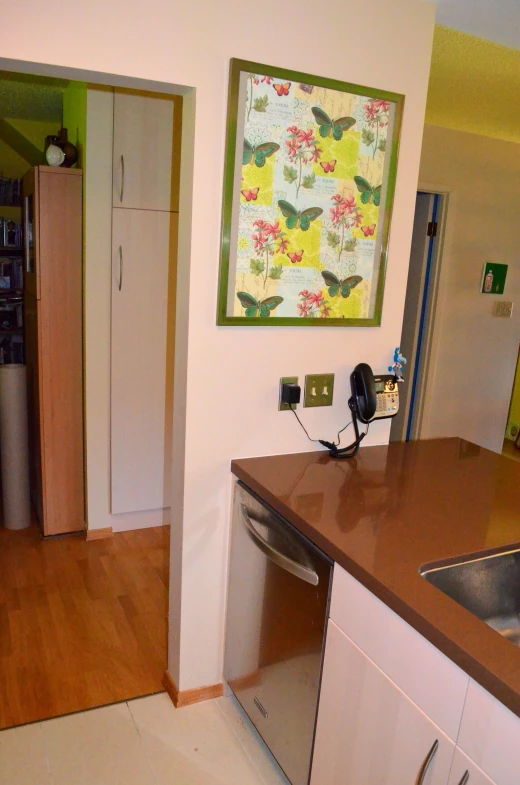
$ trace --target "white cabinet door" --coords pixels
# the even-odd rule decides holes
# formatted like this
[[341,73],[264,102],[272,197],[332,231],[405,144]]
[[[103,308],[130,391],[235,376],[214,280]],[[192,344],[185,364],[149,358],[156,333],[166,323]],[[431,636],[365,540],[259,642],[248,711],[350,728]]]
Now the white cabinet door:
[[487,777],[481,769],[472,761],[457,747],[454,754],[448,785],[494,785],[493,781]]
[[311,785],[447,785],[454,749],[452,741],[413,703],[383,673],[333,622],[329,621],[312,770]]
[[168,331],[168,323],[173,331],[173,317],[168,321],[168,307],[170,242],[174,246],[177,216],[162,212],[119,209],[113,211],[113,242],[111,360],[111,510],[113,514],[168,507],[171,463],[171,392],[173,337]]
[[520,781],[520,718],[514,714],[476,682],[470,679],[457,744],[482,771],[499,785],[517,785]]
[[116,89],[114,97],[113,176],[113,206],[139,209],[171,211],[171,194],[173,129],[174,102],[172,98],[142,95],[135,92]]

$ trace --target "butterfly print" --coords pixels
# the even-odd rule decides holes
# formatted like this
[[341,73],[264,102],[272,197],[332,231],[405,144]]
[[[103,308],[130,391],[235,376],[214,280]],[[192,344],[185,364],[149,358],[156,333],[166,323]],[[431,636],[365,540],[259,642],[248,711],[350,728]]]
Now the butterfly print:
[[376,225],[377,224],[373,224],[369,226],[362,226],[361,229],[366,237],[373,236],[375,231]]
[[298,252],[293,253],[289,252],[287,254],[291,262],[292,263],[301,262],[304,251],[303,249]]
[[291,84],[290,82],[285,82],[284,84],[274,83],[273,86],[277,93],[280,97],[284,95],[288,95]]
[[337,163],[336,159],[332,159],[332,160],[328,162],[324,161],[320,162],[320,165],[323,169],[325,173],[334,172],[335,166],[336,162]]
[[245,189],[240,192],[249,203],[252,200],[256,202],[259,191],[259,187],[256,187],[250,190],[246,189]]

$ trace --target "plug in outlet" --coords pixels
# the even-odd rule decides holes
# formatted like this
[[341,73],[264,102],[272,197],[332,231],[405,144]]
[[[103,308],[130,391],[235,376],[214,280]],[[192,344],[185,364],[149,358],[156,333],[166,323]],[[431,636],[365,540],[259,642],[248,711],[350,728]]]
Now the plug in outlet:
[[304,407],[310,407],[331,406],[333,402],[334,374],[314,374],[305,376],[305,386]]
[[280,377],[279,398],[279,403],[278,407],[279,411],[289,411],[292,409],[296,409],[296,405],[292,405],[284,403],[281,399],[282,389],[282,384],[288,384],[292,383],[297,384],[298,382],[298,377]]

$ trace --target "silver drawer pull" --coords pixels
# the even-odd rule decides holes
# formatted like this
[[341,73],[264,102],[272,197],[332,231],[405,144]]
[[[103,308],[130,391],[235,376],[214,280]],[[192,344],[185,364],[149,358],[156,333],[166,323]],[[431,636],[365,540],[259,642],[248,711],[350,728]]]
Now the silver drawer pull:
[[119,276],[118,289],[120,292],[122,288],[123,278],[123,252],[121,244],[119,247]]
[[466,770],[459,783],[459,785],[466,785],[469,779],[470,775],[468,770]]
[[427,755],[420,769],[416,779],[415,785],[423,785],[425,777],[439,746],[438,740],[435,741]]
[[120,196],[120,200],[121,204],[123,202],[124,194],[125,174],[125,170],[124,157],[122,154],[120,158],[121,162],[121,181]]
[[276,564],[283,569],[308,583],[317,586],[319,582],[318,574],[313,570],[291,559],[278,551],[262,537],[253,525],[251,518],[254,520],[254,514],[243,504],[241,504],[242,520],[247,533],[252,540],[263,553]]

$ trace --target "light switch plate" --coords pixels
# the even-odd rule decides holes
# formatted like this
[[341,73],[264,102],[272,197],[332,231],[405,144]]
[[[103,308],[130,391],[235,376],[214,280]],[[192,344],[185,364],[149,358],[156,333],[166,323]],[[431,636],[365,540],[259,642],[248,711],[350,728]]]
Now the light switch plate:
[[292,409],[296,409],[296,405],[291,405],[284,403],[281,399],[282,389],[282,385],[291,383],[298,384],[298,377],[280,377],[279,396],[279,405],[278,407],[279,411],[289,411]]
[[333,401],[334,374],[312,374],[305,377],[305,384],[304,407],[310,407],[331,406]]
[[512,314],[513,306],[513,302],[507,301],[495,301],[493,304],[493,316],[498,317],[511,318]]

